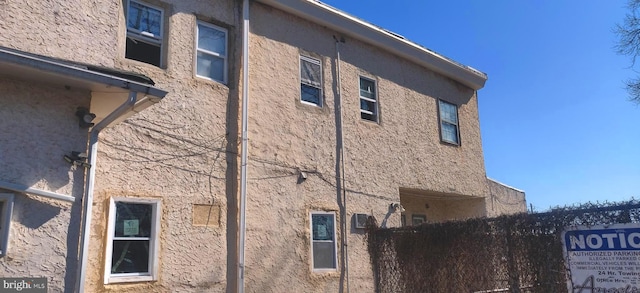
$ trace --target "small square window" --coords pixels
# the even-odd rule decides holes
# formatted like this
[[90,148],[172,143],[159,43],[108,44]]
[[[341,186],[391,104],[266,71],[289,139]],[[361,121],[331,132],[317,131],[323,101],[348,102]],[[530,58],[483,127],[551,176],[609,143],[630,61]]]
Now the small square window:
[[459,126],[458,119],[457,106],[453,104],[440,100],[439,101],[439,109],[440,131],[441,141],[448,143],[458,145],[460,144]]
[[198,22],[197,27],[196,66],[196,76],[221,82],[226,84],[227,78],[227,30],[221,28],[213,25],[201,22]]
[[422,214],[413,214],[412,217],[412,226],[418,226],[426,222],[426,215]]
[[360,77],[360,111],[362,119],[371,121],[378,122],[378,104],[376,88],[376,83],[374,80],[363,77]]
[[321,84],[322,76],[322,68],[319,60],[310,57],[300,56],[300,69],[301,91],[301,101],[305,103],[312,104],[321,107],[322,105],[322,82]]
[[161,67],[163,36],[163,10],[141,2],[130,0],[128,2],[126,15],[127,31],[126,48],[125,57],[127,58]]
[[313,271],[333,271],[337,269],[337,251],[335,219],[335,212],[321,212],[317,211],[311,213],[312,262]]
[[108,229],[108,237],[105,266],[105,283],[152,281],[157,279],[158,238],[160,223],[160,200],[128,198],[112,198],[110,203]]
[[12,213],[13,209],[14,195],[12,194],[0,194],[0,255],[3,256],[7,254],[10,231]]

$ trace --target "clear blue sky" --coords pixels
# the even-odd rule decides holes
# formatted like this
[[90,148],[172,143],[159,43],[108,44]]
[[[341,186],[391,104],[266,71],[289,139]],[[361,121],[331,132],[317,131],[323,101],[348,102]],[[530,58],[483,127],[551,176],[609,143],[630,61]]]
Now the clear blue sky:
[[484,88],[479,91],[480,118],[487,176],[525,191],[529,202],[537,212],[553,207],[588,202],[619,201],[640,197],[640,106],[629,101],[623,82],[636,74],[629,67],[631,58],[615,54],[616,35],[612,32],[616,23],[621,23],[627,10],[625,0],[571,0],[499,0],[483,1],[459,0],[437,1],[407,0],[386,1],[380,0],[356,1],[325,0],[324,2],[350,14],[392,31],[448,57],[487,73],[489,78]]

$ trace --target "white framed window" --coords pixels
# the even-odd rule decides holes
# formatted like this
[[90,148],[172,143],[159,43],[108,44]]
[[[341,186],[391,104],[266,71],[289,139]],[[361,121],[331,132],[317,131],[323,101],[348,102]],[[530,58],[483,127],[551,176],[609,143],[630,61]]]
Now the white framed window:
[[335,212],[317,211],[310,212],[311,236],[312,267],[314,272],[331,271],[335,271],[337,268],[337,252],[336,229],[336,217]]
[[378,122],[378,102],[377,95],[376,84],[375,80],[360,76],[359,82],[360,86],[360,111],[362,120],[367,120],[375,122]]
[[440,125],[440,132],[441,140],[444,142],[456,145],[460,145],[460,139],[458,117],[457,106],[454,104],[446,102],[442,100],[438,100],[439,115]]
[[159,234],[161,214],[160,200],[155,199],[125,198],[115,197],[110,200],[108,224],[108,235],[106,247],[105,276],[104,283],[152,281],[158,279],[158,272]]
[[162,63],[163,31],[163,21],[164,13],[163,9],[148,4],[143,2],[132,0],[128,0],[127,5],[126,16],[127,32],[125,58],[139,61],[160,67]]
[[226,84],[227,80],[227,47],[228,37],[227,30],[204,22],[197,22],[196,53],[196,76],[207,79],[218,81]]
[[300,55],[300,65],[301,97],[301,102],[317,106],[322,108],[322,68],[320,60],[313,58]]
[[14,201],[14,195],[6,193],[0,193],[0,255],[7,255],[10,232],[11,221]]

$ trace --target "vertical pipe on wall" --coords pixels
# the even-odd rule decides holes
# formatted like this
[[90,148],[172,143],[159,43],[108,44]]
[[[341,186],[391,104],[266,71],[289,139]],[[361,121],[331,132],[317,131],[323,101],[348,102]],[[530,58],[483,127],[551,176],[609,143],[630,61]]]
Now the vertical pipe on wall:
[[126,101],[91,129],[89,139],[88,162],[90,166],[87,172],[88,173],[85,180],[85,194],[82,202],[83,206],[81,233],[80,243],[78,276],[76,280],[76,292],[80,293],[84,293],[84,285],[86,277],[86,267],[88,259],[88,253],[92,212],[97,155],[99,133],[110,124],[129,110],[135,105],[137,98],[137,92],[130,91],[127,101]]
[[248,79],[249,55],[249,0],[243,0],[243,25],[242,48],[242,77],[243,81],[242,86],[242,116],[241,167],[240,202],[239,213],[239,238],[237,284],[237,289],[239,293],[244,293],[245,265],[245,248],[246,226],[246,212],[247,164],[248,124],[248,88],[249,84]]
[[346,285],[346,292],[349,292],[349,287],[348,246],[348,232],[347,230],[349,226],[347,223],[347,206],[346,191],[345,164],[344,153],[345,155],[342,112],[341,86],[340,75],[340,61],[341,63],[340,55],[339,44],[344,42],[343,38],[339,39],[334,36],[335,41],[336,61],[336,90],[338,102],[339,125],[340,139],[341,176],[342,186],[342,207],[341,212],[342,240],[343,244],[342,247],[344,255],[344,266]]

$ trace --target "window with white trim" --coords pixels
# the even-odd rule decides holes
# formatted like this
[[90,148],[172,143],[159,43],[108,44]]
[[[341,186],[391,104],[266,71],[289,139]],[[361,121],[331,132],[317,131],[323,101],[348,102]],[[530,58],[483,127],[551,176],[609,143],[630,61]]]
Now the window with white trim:
[[126,17],[127,29],[126,47],[125,56],[126,58],[154,65],[160,67],[162,62],[163,30],[163,20],[164,14],[163,9],[142,2],[131,0],[127,0],[127,7]]
[[440,100],[438,102],[439,112],[440,128],[440,132],[441,140],[444,142],[456,145],[460,145],[459,125],[458,120],[457,105]]
[[106,247],[105,276],[105,283],[152,281],[158,279],[158,265],[159,235],[161,212],[160,200],[156,199],[122,198],[111,198],[109,211],[108,234],[108,239]]
[[227,82],[227,30],[204,22],[197,22],[197,29],[196,64],[196,76],[225,83]]
[[12,212],[13,210],[14,194],[0,194],[0,255],[4,256],[7,254],[10,231]]
[[301,92],[301,100],[302,102],[322,107],[322,68],[320,60],[313,58],[300,55],[300,70]]
[[374,80],[360,76],[360,111],[362,119],[371,121],[378,122],[378,104],[376,88],[376,84],[375,80]]
[[312,264],[313,271],[333,271],[337,269],[337,253],[336,230],[336,219],[335,212],[314,211],[310,213],[311,221],[311,235]]

